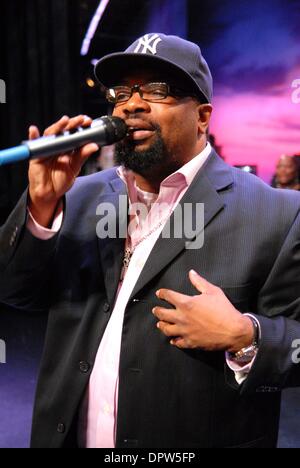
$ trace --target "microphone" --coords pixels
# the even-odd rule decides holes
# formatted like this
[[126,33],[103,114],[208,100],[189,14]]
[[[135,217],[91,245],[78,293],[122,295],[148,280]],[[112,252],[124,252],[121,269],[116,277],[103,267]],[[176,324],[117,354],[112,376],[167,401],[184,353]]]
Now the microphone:
[[121,118],[115,117],[104,116],[93,121],[89,128],[78,127],[75,131],[65,132],[60,135],[55,135],[43,137],[33,140],[24,141],[20,146],[0,151],[0,166],[13,163],[24,160],[31,159],[45,158],[72,151],[90,143],[96,143],[102,146],[113,144],[119,141],[125,137],[127,133],[127,127],[125,123]]

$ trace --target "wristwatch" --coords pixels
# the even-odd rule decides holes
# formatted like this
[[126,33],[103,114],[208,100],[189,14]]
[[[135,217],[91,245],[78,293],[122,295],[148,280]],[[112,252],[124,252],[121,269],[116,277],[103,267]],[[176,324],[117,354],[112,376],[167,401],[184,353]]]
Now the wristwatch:
[[260,335],[260,329],[258,321],[252,316],[247,314],[247,315],[251,320],[253,325],[254,331],[254,337],[253,341],[251,345],[242,349],[235,353],[230,353],[230,358],[240,364],[245,364],[250,362],[257,354],[259,345]]

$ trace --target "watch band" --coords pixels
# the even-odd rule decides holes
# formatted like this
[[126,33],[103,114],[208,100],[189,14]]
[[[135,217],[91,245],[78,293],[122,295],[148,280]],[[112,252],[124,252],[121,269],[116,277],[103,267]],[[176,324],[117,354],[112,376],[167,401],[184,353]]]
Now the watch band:
[[259,342],[260,338],[260,330],[258,322],[253,316],[247,314],[247,316],[251,319],[253,326],[254,332],[254,336],[253,341],[251,345],[242,349],[235,353],[230,353],[230,358],[235,361],[239,363],[246,363],[251,361],[256,355],[258,351]]
[[252,345],[256,345],[257,347],[259,346],[260,336],[260,328],[258,320],[256,318],[249,314],[245,314],[251,319],[254,329],[254,339]]

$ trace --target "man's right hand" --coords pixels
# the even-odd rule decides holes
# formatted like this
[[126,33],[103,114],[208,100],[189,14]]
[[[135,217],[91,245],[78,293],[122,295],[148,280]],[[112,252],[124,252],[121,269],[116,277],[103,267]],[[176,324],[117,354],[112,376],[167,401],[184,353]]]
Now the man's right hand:
[[[97,144],[91,143],[75,151],[57,156],[44,159],[35,159],[30,161],[29,170],[29,210],[36,221],[42,226],[47,228],[51,227],[51,224],[58,205],[65,193],[70,190],[84,163],[91,155],[99,149]],[[56,135],[66,131],[70,131],[78,127],[89,127],[93,120],[85,116],[80,115],[74,118],[70,118],[66,116],[45,130],[44,136]],[[33,140],[40,137],[40,133],[37,127],[31,126],[29,129],[29,139]]]

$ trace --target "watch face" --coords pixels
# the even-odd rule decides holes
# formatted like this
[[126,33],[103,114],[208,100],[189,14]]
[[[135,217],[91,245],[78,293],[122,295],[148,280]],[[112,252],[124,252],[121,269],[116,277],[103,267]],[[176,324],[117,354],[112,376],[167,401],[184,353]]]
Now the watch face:
[[248,363],[256,356],[258,349],[259,348],[255,345],[252,345],[248,347],[241,350],[234,354],[233,354],[232,358],[237,362],[240,363]]

